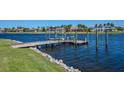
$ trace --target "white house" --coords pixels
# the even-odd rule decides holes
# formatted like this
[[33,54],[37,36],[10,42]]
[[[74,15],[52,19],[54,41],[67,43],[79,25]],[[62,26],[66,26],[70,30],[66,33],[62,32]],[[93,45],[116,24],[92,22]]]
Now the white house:
[[113,32],[117,31],[117,30],[114,25],[115,24],[106,23],[108,24],[96,24],[92,29],[92,31],[105,32],[106,31]]
[[4,28],[0,28],[0,33],[6,32],[5,31],[5,29]]

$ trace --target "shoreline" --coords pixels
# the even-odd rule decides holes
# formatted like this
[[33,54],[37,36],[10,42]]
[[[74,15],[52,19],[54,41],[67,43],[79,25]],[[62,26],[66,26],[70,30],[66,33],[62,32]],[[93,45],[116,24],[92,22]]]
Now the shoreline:
[[[49,34],[46,32],[5,32],[6,35],[7,34]],[[124,34],[124,32],[108,32],[108,34]],[[77,34],[87,34],[87,32],[77,32]],[[66,32],[66,34],[75,34],[75,32]],[[88,34],[97,34],[94,32],[88,32]],[[105,34],[105,32],[98,32],[98,34]],[[50,32],[50,34],[54,34],[54,32]],[[4,34],[4,33],[0,33],[3,34]],[[60,32],[60,34],[61,34],[61,33]]]
[[[67,72],[82,72],[79,69],[75,69],[73,66],[70,67],[65,64],[62,59],[56,59],[52,57],[52,56],[39,50],[39,49],[36,48],[32,48],[32,47],[28,48],[36,52],[37,53],[48,59],[50,62],[60,65],[61,67],[63,67],[64,69],[67,70]],[[17,43],[24,43],[20,41],[17,41],[17,40],[12,40],[13,41]],[[11,40],[11,39],[10,39]]]

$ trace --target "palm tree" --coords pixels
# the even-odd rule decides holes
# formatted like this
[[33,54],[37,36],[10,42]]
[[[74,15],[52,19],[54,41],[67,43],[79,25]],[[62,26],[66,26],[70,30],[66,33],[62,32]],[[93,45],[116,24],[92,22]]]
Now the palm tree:
[[40,27],[39,26],[36,28],[37,32],[39,32],[40,31]]
[[120,27],[116,27],[117,30],[120,31],[124,31],[124,28],[119,26]]
[[70,28],[73,26],[71,24],[66,27],[68,27],[68,31],[70,31]]
[[111,27],[114,27],[114,25],[115,24],[111,23]]
[[69,32],[71,27],[72,27],[71,23],[70,25],[63,25],[63,26],[67,32]]
[[61,25],[60,27],[65,27],[65,25]]
[[108,28],[111,24],[109,23],[107,23]]
[[77,25],[79,30],[79,31],[83,31],[83,29],[86,33],[88,29],[89,28],[85,25],[83,24],[79,24]]
[[12,27],[11,31],[14,32],[15,32],[16,28],[14,27]]
[[80,32],[81,30],[82,32],[83,26],[83,24],[78,24],[77,26]]
[[42,31],[45,32],[46,31],[45,27],[42,27]]
[[7,32],[9,30],[6,28],[4,28],[4,31]]
[[29,28],[25,28],[24,27],[23,32],[28,32],[29,30]]

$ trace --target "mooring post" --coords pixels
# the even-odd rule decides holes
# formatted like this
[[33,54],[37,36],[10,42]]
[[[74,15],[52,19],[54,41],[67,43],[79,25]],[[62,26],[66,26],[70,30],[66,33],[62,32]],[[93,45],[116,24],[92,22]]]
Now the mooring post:
[[64,40],[66,40],[66,31],[64,31]]
[[77,46],[77,30],[75,30],[75,43]]
[[36,48],[39,49],[39,46],[37,44]]
[[87,43],[89,40],[89,33],[87,29]]
[[46,31],[46,40],[49,40],[49,36],[48,29]]
[[46,40],[48,40],[48,30],[46,30]]
[[96,28],[96,50],[98,50],[98,32]]
[[52,49],[54,46],[54,44],[51,44]]
[[61,39],[63,39],[63,31],[61,31]]
[[46,49],[48,47],[47,43],[46,45],[45,43]]
[[105,30],[105,47],[108,48],[108,30]]
[[48,39],[49,41],[50,39],[50,30],[48,30],[48,36],[49,34]]
[[54,34],[55,36],[55,40],[57,40],[57,32],[56,30]]

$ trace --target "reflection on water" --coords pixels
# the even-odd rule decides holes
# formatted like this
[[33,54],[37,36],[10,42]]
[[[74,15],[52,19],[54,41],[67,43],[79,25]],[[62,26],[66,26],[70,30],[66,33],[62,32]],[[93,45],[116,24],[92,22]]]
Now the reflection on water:
[[[57,45],[54,47],[49,46],[49,47],[46,48],[45,46],[42,46],[40,50],[47,53],[51,55],[55,58],[59,59],[63,59],[65,63],[69,66],[72,66],[81,70],[82,71],[104,71],[103,65],[99,62],[102,60],[101,57],[101,55],[103,55],[99,50],[100,49],[95,50],[91,50],[91,47],[88,45],[81,46],[69,45],[64,45],[60,44],[62,45]],[[103,60],[108,57],[108,47],[105,47],[104,50],[104,56]]]
[[[116,34],[114,35],[109,35],[108,38],[108,45],[106,48],[105,43],[105,39],[104,35],[99,35],[98,49],[96,49],[95,35],[89,35],[89,45],[78,46],[72,45],[63,45],[65,44],[54,45],[52,48],[51,45],[45,46],[47,45],[41,46],[40,50],[45,52],[49,54],[57,59],[63,59],[65,63],[69,66],[72,66],[81,70],[82,71],[98,71],[96,72],[103,71],[124,71],[124,38],[124,34]],[[25,34],[0,34],[0,38],[4,38],[13,39],[25,42],[38,41],[45,40],[46,36],[43,34],[29,34],[31,35]],[[78,35],[79,40],[80,39],[85,38],[85,35]]]
[[106,57],[109,56],[109,50],[108,46],[106,47],[105,48],[105,53]]

